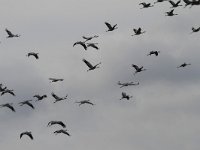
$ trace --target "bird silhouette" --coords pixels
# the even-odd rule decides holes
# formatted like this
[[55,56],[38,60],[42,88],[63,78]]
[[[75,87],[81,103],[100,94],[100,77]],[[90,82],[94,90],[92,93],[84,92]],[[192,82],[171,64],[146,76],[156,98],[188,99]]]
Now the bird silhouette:
[[192,64],[188,63],[185,63],[184,61],[184,63],[177,67],[178,68],[182,68]]
[[16,34],[14,34],[10,31],[7,29],[4,30],[6,31],[8,35],[7,38],[20,37],[20,35]]
[[27,105],[33,109],[35,109],[34,106],[29,102],[33,100],[24,100],[26,101],[19,102],[20,106]]
[[59,97],[54,93],[52,92],[51,94],[54,99],[55,99],[54,103],[57,103],[55,102],[61,101],[67,99],[67,97],[68,95],[64,96],[66,97]]
[[179,14],[174,14],[174,9],[170,10],[172,11],[166,12],[165,11],[166,15],[167,16],[172,16],[177,15]]
[[140,9],[152,7],[154,6],[150,4],[152,3],[147,3],[143,2],[138,4],[144,6],[141,8]]
[[185,1],[185,7],[189,5],[191,5],[191,7],[190,8],[195,5],[200,5],[200,0],[190,0],[192,1],[188,0],[183,0],[184,3]]
[[146,70],[148,69],[144,69],[143,66],[139,67],[137,65],[133,64],[132,63],[132,67],[136,70],[135,71],[134,75],[139,72],[141,72]]
[[6,104],[2,104],[1,103],[0,108],[5,107],[9,108],[10,109],[14,112],[15,112],[15,110],[13,106],[12,107],[13,103],[4,103]]
[[76,45],[80,45],[86,50],[87,50],[87,46],[86,45],[84,40],[84,42],[80,41],[78,41],[74,43],[73,46],[74,47]]
[[182,0],[180,0],[176,2],[175,2],[171,0],[168,2],[173,6],[170,8],[175,8],[181,6],[183,5],[179,5],[181,1]]
[[192,27],[192,32],[191,33],[199,32],[200,31],[200,27],[196,28]]
[[66,125],[61,121],[50,121],[47,126],[51,126],[57,124],[63,127],[64,128],[66,128]]
[[38,99],[35,101],[40,101],[44,99],[45,98],[47,98],[47,95],[41,95],[43,96],[37,95],[32,96]]
[[84,100],[80,101],[74,103],[79,103],[79,107],[80,106],[84,104],[86,104],[95,105],[91,102],[90,101],[90,100]]
[[142,31],[142,29],[140,27],[137,29],[134,28],[133,30],[135,34],[131,36],[143,34],[147,31]]
[[30,52],[26,55],[29,57],[29,56],[33,56],[37,59],[39,59],[39,58],[38,54],[40,53]]
[[154,2],[154,4],[166,1],[169,1],[167,0],[156,0],[158,1]]
[[106,22],[105,23],[106,27],[107,25],[108,30],[106,32],[112,31],[118,28],[117,25],[118,24],[116,24],[112,26],[110,23]]
[[85,39],[85,43],[86,42],[93,39],[94,38],[98,38],[100,36],[96,35],[93,35],[95,36],[85,37],[87,36],[82,36],[83,39]]
[[15,96],[14,92],[13,91],[15,90],[6,89],[2,91],[1,96],[7,93],[11,94],[11,95]]
[[82,59],[82,60],[89,68],[90,69],[86,71],[88,71],[93,70],[100,67],[98,65],[102,64],[101,63],[101,62],[93,66],[92,64],[85,59]]
[[122,92],[122,96],[120,100],[125,99],[129,100],[129,99],[133,97],[133,96],[128,95],[124,92]]
[[72,136],[66,131],[68,130],[59,129],[61,130],[57,130],[53,133],[56,135],[61,133],[65,134],[69,136]]
[[139,85],[139,82],[136,83],[132,82],[120,83],[122,82],[118,81],[118,85],[121,85],[120,88],[128,86],[132,86]]
[[25,131],[26,132],[22,132],[20,135],[20,139],[21,139],[23,135],[27,135],[32,141],[33,139],[33,137],[31,132]]
[[6,90],[7,88],[8,87],[3,87],[3,84],[0,84],[0,92],[2,92]]
[[158,56],[158,54],[161,52],[159,51],[150,51],[149,54],[146,55],[149,56],[153,55]]
[[52,82],[54,82],[63,81],[64,79],[51,78],[48,79]]

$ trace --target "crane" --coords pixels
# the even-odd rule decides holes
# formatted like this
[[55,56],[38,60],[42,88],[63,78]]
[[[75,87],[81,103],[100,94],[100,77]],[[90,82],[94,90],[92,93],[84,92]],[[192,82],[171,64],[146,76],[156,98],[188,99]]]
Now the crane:
[[63,127],[64,128],[66,128],[66,125],[61,121],[50,121],[47,126],[51,126],[57,124]]
[[120,100],[125,99],[129,100],[129,99],[133,97],[133,96],[128,95],[124,92],[122,92],[122,96]]
[[98,43],[87,43],[87,48],[90,47],[95,48],[97,50],[100,48],[96,46]]
[[132,82],[120,83],[122,82],[118,81],[118,85],[121,85],[120,88],[127,86],[132,86],[139,85],[139,82],[136,83]]
[[32,141],[33,139],[33,137],[31,132],[29,131],[24,131],[26,132],[22,132],[20,135],[20,139],[21,139],[23,135],[27,135]]
[[184,61],[184,63],[177,67],[178,68],[182,68],[192,64],[188,63],[185,63]]
[[50,81],[53,82],[63,81],[64,79],[53,78],[49,78]]
[[95,105],[91,102],[89,101],[91,100],[84,100],[80,101],[74,103],[79,103],[79,106],[83,105],[81,104],[86,104]]
[[44,99],[45,98],[47,98],[47,95],[46,94],[41,96],[39,95],[34,95],[33,97],[37,98],[36,102],[37,101],[40,101]]
[[61,130],[57,130],[53,133],[56,135],[61,133],[65,134],[69,136],[72,136],[66,131],[68,130],[59,129]]
[[167,0],[156,0],[158,1],[154,2],[154,4],[166,1],[169,1]]
[[170,8],[175,8],[181,6],[183,5],[179,5],[181,1],[182,0],[180,0],[176,2],[175,2],[171,0],[168,2],[173,6]]
[[135,34],[131,36],[138,35],[145,33],[147,31],[141,31],[143,30],[139,27],[138,29],[133,28],[133,30]]
[[106,27],[107,25],[108,30],[106,32],[112,31],[118,28],[117,25],[118,24],[116,24],[112,26],[110,23],[106,22],[105,23]]
[[154,54],[155,56],[159,56],[157,55],[161,52],[159,51],[150,51],[148,55],[147,53],[147,56],[150,56]]
[[5,89],[6,90],[2,91],[1,96],[7,93],[11,94],[11,95],[15,96],[14,92],[13,91],[15,90]]
[[152,3],[147,3],[143,2],[138,4],[144,6],[141,8],[140,9],[152,7],[154,6],[150,4]]
[[6,31],[8,35],[7,38],[20,37],[20,35],[16,34],[14,34],[6,28],[5,31]]
[[132,64],[132,67],[136,70],[134,74],[134,75],[139,72],[141,72],[146,70],[148,69],[144,69],[143,66],[140,67],[134,64]]
[[51,94],[54,99],[55,99],[54,103],[57,103],[55,102],[61,101],[67,99],[67,97],[68,95],[64,96],[66,97],[59,97],[54,93],[52,92]]
[[34,106],[29,102],[33,100],[24,100],[26,101],[19,102],[20,106],[27,105],[33,109],[35,109]]
[[86,71],[88,71],[93,70],[100,67],[98,65],[102,64],[101,63],[101,62],[95,65],[93,65],[85,59],[82,59],[83,62],[88,66],[89,70]]
[[0,108],[5,107],[9,108],[10,109],[14,112],[15,112],[15,110],[13,106],[12,107],[13,103],[4,103],[6,104],[2,104],[1,103]]
[[200,27],[196,28],[192,27],[192,32],[191,33],[199,32],[200,31]]
[[172,16],[177,15],[179,14],[174,14],[174,9],[170,10],[172,11],[166,12],[165,11],[166,15],[167,16]]
[[40,53],[30,52],[26,55],[29,57],[29,56],[33,56],[37,59],[39,59],[39,58],[38,54]]

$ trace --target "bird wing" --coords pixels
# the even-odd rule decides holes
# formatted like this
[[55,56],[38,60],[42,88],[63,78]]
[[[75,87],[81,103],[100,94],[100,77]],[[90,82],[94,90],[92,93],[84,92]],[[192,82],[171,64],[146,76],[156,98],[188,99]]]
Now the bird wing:
[[24,134],[25,133],[21,133],[20,136],[20,140]]
[[61,98],[56,95],[57,94],[52,93],[51,94],[55,99],[59,99]]
[[169,3],[173,6],[177,5],[176,4],[175,2],[170,0]]
[[132,64],[132,68],[133,67],[137,70],[140,68],[136,65]]
[[110,25],[108,22],[105,22],[106,26],[110,29],[112,29],[111,23]]
[[61,125],[64,129],[66,126],[62,121],[58,121],[57,124]]
[[10,105],[6,105],[6,107],[10,108],[14,113],[15,111],[14,107]]
[[99,49],[95,44],[91,43],[86,46],[88,47],[92,47],[98,50]]
[[187,4],[191,4],[191,1],[187,0],[182,0]]
[[93,68],[93,65],[89,62],[87,60],[83,59],[82,61],[90,68]]
[[13,34],[11,33],[12,32],[7,29],[5,29],[5,30],[9,36],[13,36]]
[[33,139],[33,137],[31,133],[26,134],[31,138],[32,141]]
[[34,109],[34,107],[31,103],[27,101],[26,104],[29,106],[33,109]]
[[137,29],[133,29],[133,30],[136,34],[138,30]]

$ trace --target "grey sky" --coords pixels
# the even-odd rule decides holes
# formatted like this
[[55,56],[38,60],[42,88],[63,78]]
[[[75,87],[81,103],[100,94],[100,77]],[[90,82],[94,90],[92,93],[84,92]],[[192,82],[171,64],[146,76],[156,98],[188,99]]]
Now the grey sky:
[[[16,98],[8,94],[1,96],[1,104],[11,101],[16,109],[16,114],[5,108],[0,108],[0,144],[2,149],[7,150],[13,149],[20,150],[66,149],[77,150],[100,150],[104,149],[127,150],[167,150],[171,149],[182,150],[199,150],[200,129],[199,108],[200,104],[199,99],[200,68],[199,67],[200,45],[199,41],[200,33],[190,34],[192,26],[199,27],[200,23],[198,19],[200,6],[176,8],[175,12],[179,15],[172,17],[165,16],[165,12],[171,10],[169,2],[158,3],[154,7],[146,9],[140,9],[139,0],[126,0],[126,2],[119,0],[59,0],[55,1],[43,0],[28,1],[24,0],[0,0],[0,16],[1,20],[0,33],[1,48],[0,63],[0,83],[15,91]],[[90,48],[86,51],[79,45],[73,47],[74,42],[82,40],[83,35],[87,36],[98,35],[100,36],[92,41],[99,43],[100,50]],[[67,128],[72,136],[59,135],[55,136],[53,132],[61,127],[57,126],[47,127],[47,123],[52,120],[61,120],[66,123]],[[83,57],[93,64],[102,63],[99,69],[87,73],[87,67],[82,61]],[[139,86],[119,88],[117,81],[126,82],[132,81],[141,82]],[[55,104],[50,92],[54,92],[60,96],[69,95],[67,100]],[[32,98],[35,111],[26,106],[19,106],[18,102]],[[6,39],[5,27],[17,34],[21,34],[20,38]],[[106,32],[105,21],[118,25],[118,29],[112,32]],[[147,69],[133,77],[134,69],[130,64],[136,64],[143,67]],[[131,36],[134,28],[142,27],[146,32],[143,36]],[[24,136],[20,141],[19,136],[22,131],[32,131],[34,137],[33,141]],[[73,102],[88,99],[95,103],[93,107],[89,105],[79,106]],[[32,96],[36,94],[47,94],[48,98],[36,103]],[[132,100],[120,100],[122,91],[134,96]],[[38,61],[32,57],[26,57],[27,53],[32,51],[38,52],[40,57]],[[64,78],[64,82],[49,83],[49,77]],[[152,50],[161,50],[159,57],[146,55]],[[176,69],[183,62],[191,63],[192,65],[184,68]],[[150,0],[148,2],[155,2]]]

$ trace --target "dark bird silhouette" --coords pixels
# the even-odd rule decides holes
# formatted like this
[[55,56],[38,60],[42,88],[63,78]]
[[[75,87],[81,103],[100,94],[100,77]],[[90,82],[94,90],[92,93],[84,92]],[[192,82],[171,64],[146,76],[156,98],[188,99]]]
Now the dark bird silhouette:
[[27,105],[29,106],[33,109],[35,109],[34,106],[29,102],[33,100],[24,100],[26,101],[19,102],[20,106]]
[[38,54],[40,53],[30,52],[26,55],[29,57],[29,56],[33,56],[37,59],[39,59],[39,58]]
[[122,82],[118,81],[118,85],[121,85],[120,88],[128,86],[132,86],[139,85],[139,82],[136,83],[132,82],[120,83]]
[[1,96],[7,93],[11,94],[11,95],[15,96],[14,92],[13,91],[15,90],[4,89],[6,90],[2,91]]
[[158,56],[158,54],[161,52],[159,51],[150,51],[149,54],[146,55],[149,56],[153,55]]
[[3,87],[3,84],[0,84],[0,92],[2,92],[6,90],[7,88],[8,87]]
[[76,42],[73,44],[73,48],[74,46],[79,44],[80,45],[86,50],[87,50],[87,46],[86,46],[85,42],[80,41]]
[[179,14],[174,14],[174,9],[170,10],[172,11],[166,12],[165,11],[166,15],[167,16],[172,16],[177,15]]
[[51,126],[57,124],[63,127],[64,128],[66,128],[66,125],[61,121],[50,121],[47,126]]
[[131,36],[138,35],[145,33],[147,31],[142,31],[142,29],[140,27],[137,29],[134,28],[133,30],[135,34]]
[[200,31],[200,27],[196,28],[192,27],[192,33],[199,32]]
[[184,61],[184,63],[177,67],[178,68],[182,68],[192,64],[188,63],[185,63]]
[[38,99],[35,101],[40,101],[44,99],[45,98],[47,98],[47,95],[41,95],[43,96],[37,95],[32,96]]
[[138,4],[144,6],[141,8],[140,9],[152,7],[154,6],[150,4],[152,3],[147,3],[143,2]]
[[55,99],[54,103],[57,103],[55,102],[61,101],[67,99],[67,97],[68,95],[64,96],[66,97],[59,97],[54,93],[52,92],[51,94],[54,99]]
[[14,112],[15,112],[15,110],[13,106],[12,107],[13,103],[5,103],[7,104],[2,104],[1,103],[0,108],[5,107],[9,108],[10,109]]
[[105,23],[108,29],[106,32],[112,31],[118,28],[117,25],[118,24],[116,24],[112,26],[110,23],[106,22]]
[[200,5],[200,0],[190,0],[192,1],[188,0],[183,0],[185,3],[185,7],[189,5],[191,5],[191,7],[195,5]]
[[74,103],[79,103],[79,106],[83,105],[81,104],[86,104],[95,105],[91,102],[89,101],[91,100],[84,100],[80,101]]
[[180,0],[176,2],[175,2],[171,0],[168,2],[173,6],[170,8],[175,8],[179,6],[181,6],[183,5],[179,5],[181,1],[182,0]]
[[61,133],[65,134],[69,136],[71,136],[67,131],[67,130],[60,129],[62,130],[57,130],[53,133],[56,135]]
[[85,39],[85,43],[86,42],[93,39],[94,38],[98,38],[100,36],[96,35],[93,35],[95,36],[85,37],[87,36],[82,36],[83,39]]
[[81,60],[89,67],[89,70],[86,71],[88,71],[93,70],[100,67],[98,65],[102,64],[101,63],[101,62],[93,66],[91,63],[84,59]]
[[154,2],[154,4],[166,1],[169,1],[167,0],[156,0],[158,1]]
[[139,67],[136,65],[132,64],[132,67],[136,70],[134,74],[134,75],[139,72],[147,70],[142,67],[144,66]]
[[129,99],[133,97],[133,96],[128,95],[124,92],[122,92],[122,96],[120,100],[125,99],[129,100]]
[[6,31],[8,35],[7,38],[20,37],[20,35],[16,34],[14,34],[10,31],[7,29],[4,30]]
[[63,81],[64,79],[51,78],[48,79],[52,82],[54,82]]
[[87,48],[90,47],[94,48],[98,50],[99,49],[96,45],[99,43],[87,43]]
[[23,135],[28,135],[26,136],[30,137],[31,140],[33,140],[33,137],[31,132],[25,131],[26,132],[22,132],[20,135],[20,139],[21,139]]

